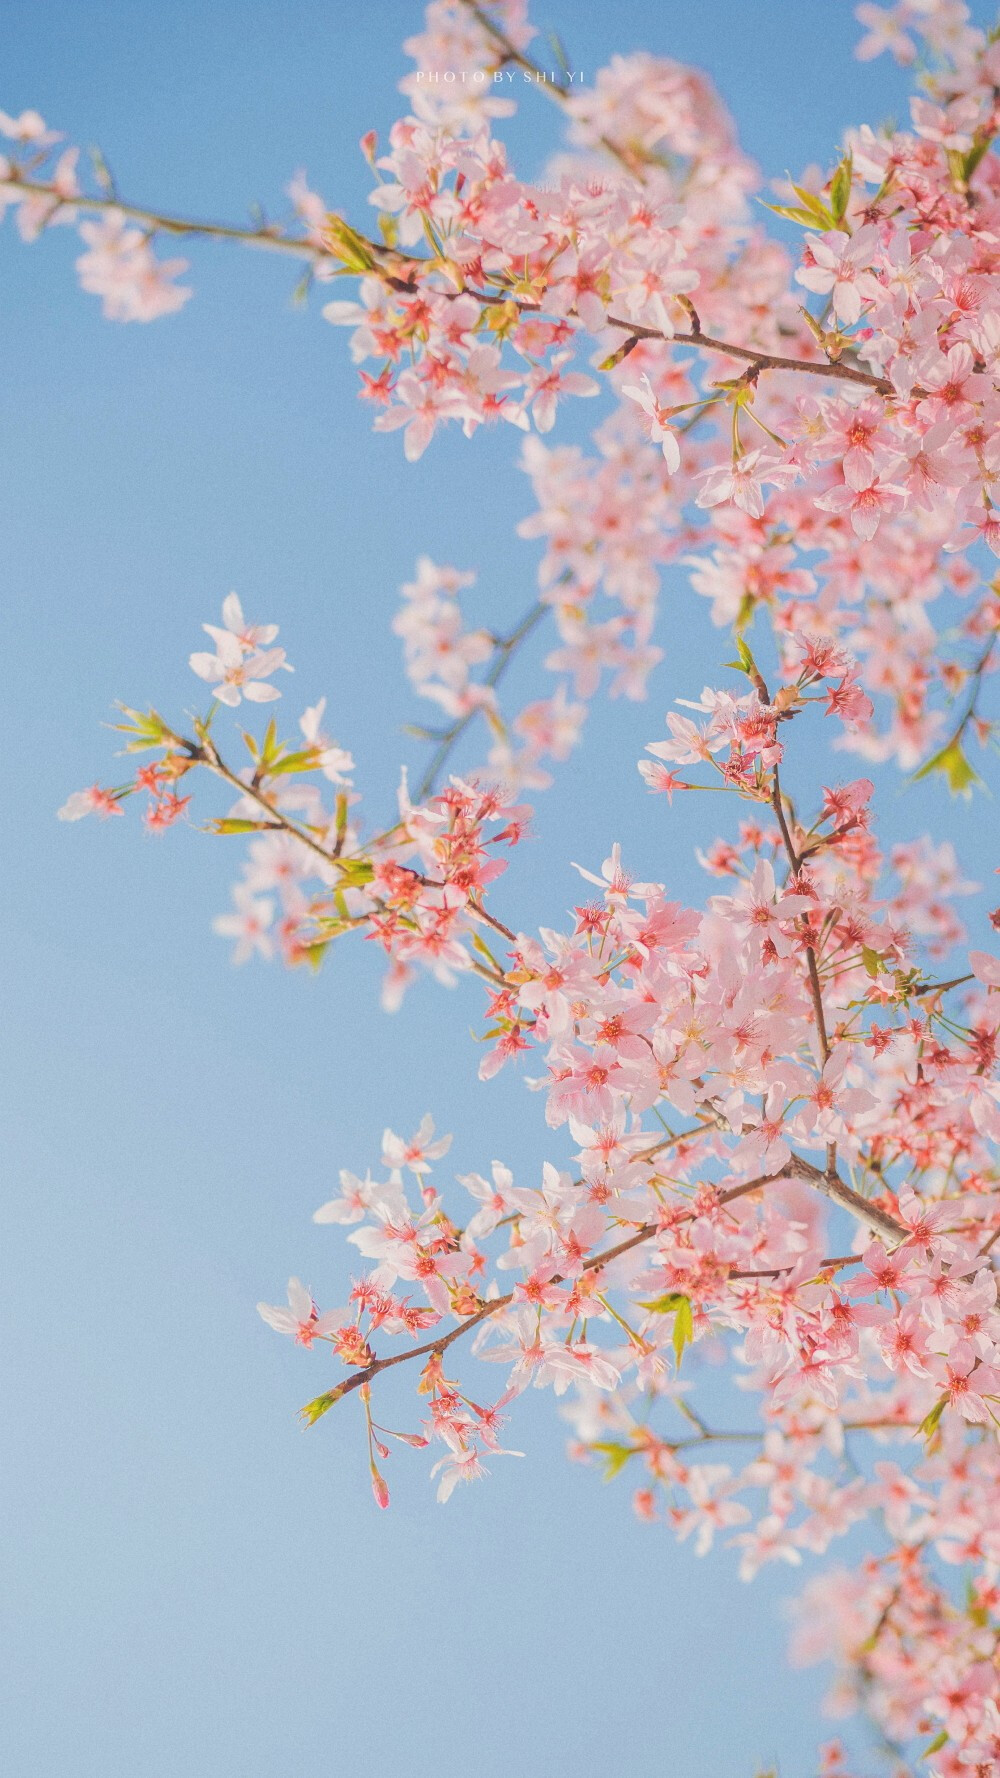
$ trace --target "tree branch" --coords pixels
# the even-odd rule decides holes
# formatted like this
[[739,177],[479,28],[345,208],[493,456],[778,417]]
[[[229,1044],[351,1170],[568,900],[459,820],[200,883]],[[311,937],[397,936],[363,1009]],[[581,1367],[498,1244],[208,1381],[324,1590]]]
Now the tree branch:
[[846,1184],[835,1169],[823,1171],[805,1158],[793,1152],[786,1170],[808,1183],[847,1211],[877,1234],[897,1245],[909,1238],[910,1231],[886,1212]]
[[[514,656],[528,636],[552,608],[538,600],[530,609],[510,634],[495,643],[496,657],[482,683],[494,688],[501,680]],[[477,706],[456,720],[440,737],[439,745],[422,778],[415,794],[418,803],[431,793],[438,775],[446,763],[454,747],[470,725],[482,712]]]
[[[418,1358],[442,1354],[455,1342],[513,1302],[514,1290],[487,1302],[445,1334],[414,1348],[382,1358],[376,1358],[332,1390],[318,1397],[301,1412],[310,1424],[343,1397],[369,1383],[383,1371]],[[651,1239],[662,1230],[660,1223],[647,1223],[621,1242],[584,1262],[583,1271],[588,1273],[598,1271]],[[788,1168],[774,1175],[762,1175],[719,1194],[718,1204],[726,1205],[785,1176]],[[557,1274],[548,1283],[557,1285],[568,1281],[564,1275]],[[682,1222],[693,1220],[696,1212],[691,1209],[678,1220]]]
[[[287,254],[316,263],[333,262],[349,275],[363,276],[360,271],[351,272],[337,253],[302,236],[283,235],[277,224],[251,228],[171,215],[111,197],[80,194],[68,200],[52,183],[27,179],[13,169],[4,180],[4,187],[51,200],[53,216],[58,210],[81,210],[97,213],[115,212],[144,225],[152,232],[162,231],[177,238],[203,237]],[[759,371],[787,371],[851,382],[891,397],[896,393],[887,380],[843,363],[782,356],[708,335],[699,330],[671,333],[609,313],[605,324],[636,339],[683,345],[742,361]],[[396,291],[408,291],[422,271],[433,269],[435,261],[406,254],[352,230],[374,261],[368,271]],[[544,304],[516,298],[504,287],[490,293],[464,286],[440,293],[449,296],[470,295],[483,303],[512,302],[523,314],[544,315]],[[405,268],[407,278],[395,275]]]

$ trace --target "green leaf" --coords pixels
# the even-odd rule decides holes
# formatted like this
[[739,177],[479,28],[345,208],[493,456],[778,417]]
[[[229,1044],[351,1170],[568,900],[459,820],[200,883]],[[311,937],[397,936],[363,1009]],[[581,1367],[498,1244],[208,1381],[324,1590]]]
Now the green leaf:
[[314,971],[318,971],[322,965],[326,953],[332,940],[326,937],[311,942],[304,947],[306,961]]
[[862,959],[865,968],[870,977],[875,978],[879,972],[882,955],[868,946],[862,945]]
[[315,747],[287,754],[278,759],[268,768],[268,775],[272,776],[289,773],[297,773],[315,769],[319,752]]
[[499,962],[486,942],[477,931],[472,934],[472,944],[474,949],[484,956],[494,969],[502,973]]
[[762,206],[784,218],[805,227],[810,228],[815,227],[815,219],[811,212],[803,208],[766,203]]
[[693,1314],[690,1300],[682,1295],[676,1311],[672,1337],[672,1342],[678,1369],[680,1365],[685,1346],[693,1340]]
[[564,77],[568,79],[572,76],[570,66],[565,48],[557,33],[551,27],[546,34],[551,50]]
[[102,150],[97,145],[91,145],[88,150],[95,177],[105,196],[111,198],[115,197],[115,182]]
[[853,160],[851,155],[847,154],[837,167],[831,183],[830,204],[830,211],[835,222],[839,226],[844,220],[851,195],[853,179]]
[[949,1738],[947,1730],[942,1729],[939,1733],[922,1752],[921,1759],[925,1759],[943,1748],[947,1743]]
[[824,230],[834,226],[834,220],[830,210],[816,194],[793,183],[792,187],[803,208],[813,216],[817,225]]
[[379,230],[386,245],[392,249],[398,247],[399,237],[399,230],[396,218],[386,213],[378,213],[378,224]]
[[672,1333],[672,1342],[678,1368],[685,1348],[693,1339],[693,1313],[690,1299],[682,1293],[668,1293],[651,1300],[641,1302],[639,1306],[651,1313],[658,1314],[673,1313],[675,1318]]
[[963,180],[967,184],[992,145],[994,137],[986,135],[974,142],[972,147],[965,156],[963,162]]
[[743,593],[738,613],[734,625],[734,629],[738,643],[741,638],[743,631],[752,620],[758,603],[752,593]]
[[740,631],[741,624],[745,624],[752,612],[752,600],[751,611],[745,615],[741,609],[736,628],[734,639],[737,650],[737,659],[725,662],[726,667],[743,672],[752,678],[761,678],[754,656]]
[[967,1578],[965,1586],[965,1605],[966,1613],[976,1628],[985,1629],[990,1626],[990,1611],[978,1601],[975,1587],[971,1578]]
[[507,300],[488,305],[482,309],[475,331],[491,331],[497,340],[507,339],[520,322],[521,314],[516,302]]
[[341,873],[341,887],[362,887],[372,881],[374,876],[374,870],[370,861],[362,858],[338,860],[338,867]]
[[127,720],[113,725],[116,730],[134,737],[127,743],[126,752],[141,751],[169,743],[176,738],[156,711],[151,708],[144,713],[119,704],[118,709]]
[[311,1426],[324,1414],[343,1396],[346,1385],[342,1385],[315,1398],[299,1410],[299,1416],[304,1424]]
[[313,272],[311,266],[300,278],[293,289],[291,299],[293,306],[300,307],[306,302],[313,282]]
[[276,720],[272,718],[269,722],[261,745],[260,756],[261,764],[265,771],[271,769],[272,762],[278,758],[282,750],[277,738]]
[[640,343],[639,338],[633,335],[625,340],[622,345],[613,352],[598,365],[599,371],[604,372],[610,371],[619,365]]
[[605,1461],[602,1479],[606,1482],[613,1480],[636,1453],[634,1448],[620,1443],[610,1441],[593,1443],[590,1448],[604,1457]]
[[793,190],[799,201],[798,206],[765,204],[764,207],[779,215],[806,227],[817,228],[824,232],[837,226],[834,216],[817,195],[791,182]]
[[948,1401],[947,1394],[938,1401],[925,1417],[918,1427],[918,1433],[923,1435],[928,1441],[932,1438],[938,1427]]
[[941,750],[926,761],[912,776],[915,782],[934,774],[940,774],[946,777],[951,794],[963,796],[967,800],[971,799],[973,787],[982,784],[982,780],[966,757],[959,736],[955,736]]
[[651,1313],[660,1314],[676,1312],[682,1303],[687,1302],[687,1298],[678,1293],[669,1293],[653,1299],[639,1302],[639,1306]]
[[276,831],[279,824],[240,818],[227,817],[213,819],[206,824],[206,830],[217,835],[237,835],[260,831]]
[[371,271],[375,264],[369,243],[341,217],[332,213],[327,215],[324,231],[327,247],[340,261],[347,271],[356,273]]

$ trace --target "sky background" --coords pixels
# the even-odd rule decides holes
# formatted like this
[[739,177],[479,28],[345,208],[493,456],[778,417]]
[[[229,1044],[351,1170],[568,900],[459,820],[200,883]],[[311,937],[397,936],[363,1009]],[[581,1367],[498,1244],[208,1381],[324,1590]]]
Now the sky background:
[[[742,1587],[728,1551],[703,1560],[632,1518],[626,1481],[608,1487],[564,1459],[565,1433],[546,1394],[519,1406],[510,1441],[529,1454],[438,1508],[422,1453],[394,1457],[390,1513],[372,1505],[356,1403],[302,1434],[293,1410],[329,1382],[331,1364],[280,1341],[253,1312],[299,1272],[326,1306],[343,1301],[353,1250],[310,1215],[335,1190],[337,1169],[377,1163],[383,1124],[408,1134],[426,1109],[457,1136],[442,1177],[504,1158],[532,1182],[548,1145],[540,1103],[510,1078],[477,1083],[476,994],[420,987],[396,1020],[377,1011],[378,963],[367,946],[344,947],[318,978],[262,966],[234,971],[209,919],[225,908],[239,853],[185,829],[155,841],[131,821],[61,825],[54,811],[81,784],[118,778],[107,722],[116,698],[181,713],[197,700],[186,658],[231,587],[254,618],[277,622],[298,674],[281,707],[288,723],[321,694],[374,811],[390,807],[401,759],[421,757],[399,730],[416,711],[388,625],[418,552],[480,571],[482,620],[501,625],[531,603],[537,550],[513,534],[532,503],[512,428],[437,439],[418,466],[405,466],[398,436],[372,436],[341,334],[289,301],[296,272],[279,258],[195,245],[188,308],[150,327],[109,325],[74,282],[75,234],[60,229],[28,249],[7,224],[0,242],[4,719],[6,1061],[4,1357],[7,1468],[0,1585],[7,1622],[0,1761],[20,1778],[277,1778],[298,1770],[333,1778],[400,1768],[415,1777],[740,1778],[775,1760],[788,1777],[811,1771],[823,1677],[784,1668],[784,1570]],[[0,22],[1,105],[37,108],[73,142],[99,143],[130,199],[236,221],[255,198],[277,210],[294,169],[363,224],[370,178],[355,144],[400,113],[401,40],[420,25],[416,4],[301,0],[38,0]],[[905,115],[906,78],[886,63],[857,66],[850,7],[813,1],[545,0],[535,22],[555,24],[587,78],[615,51],[647,47],[709,69],[768,177],[829,157],[844,124]],[[580,890],[568,859],[598,866],[615,838],[627,839],[636,870],[697,901],[707,888],[693,857],[706,809],[647,800],[633,764],[675,695],[698,694],[722,643],[678,580],[656,639],[668,650],[647,704],[595,710],[586,744],[539,807],[538,835],[502,894],[513,925],[558,924]],[[890,777],[880,803],[890,836],[949,831],[986,879],[987,804],[953,806],[936,788],[903,796]],[[529,95],[507,134],[528,174],[557,143],[556,109]]]

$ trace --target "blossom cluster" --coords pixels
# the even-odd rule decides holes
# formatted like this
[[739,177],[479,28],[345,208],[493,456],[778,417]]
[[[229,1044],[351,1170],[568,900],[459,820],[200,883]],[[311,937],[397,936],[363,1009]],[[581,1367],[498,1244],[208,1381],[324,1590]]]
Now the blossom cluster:
[[[969,775],[963,737],[994,738],[975,695],[992,667],[997,595],[981,570],[982,551],[1000,553],[995,501],[1000,285],[993,247],[1000,178],[995,154],[997,45],[969,25],[964,6],[908,0],[894,9],[864,8],[865,55],[885,46],[904,56],[916,28],[942,63],[913,102],[910,130],[850,132],[833,173],[780,189],[777,209],[801,234],[797,253],[768,240],[751,221],[747,199],[761,183],[710,83],[687,68],[644,55],[615,59],[591,87],[558,87],[571,143],[542,185],[519,181],[491,128],[512,106],[483,75],[524,54],[534,34],[519,3],[476,12],[463,0],[434,0],[424,33],[408,43],[418,70],[402,83],[414,111],[392,128],[386,154],[369,135],[362,146],[379,180],[370,196],[380,225],[373,239],[330,210],[300,174],[291,182],[292,220],[223,234],[300,254],[312,279],[357,276],[357,297],[326,303],[326,319],[350,327],[353,354],[379,430],[402,429],[407,456],[421,455],[439,426],[457,422],[467,434],[500,418],[526,433],[524,459],[539,504],[521,534],[546,539],[539,589],[559,628],[558,668],[638,697],[661,652],[653,642],[662,565],[682,555],[720,625],[766,610],[776,624],[848,642],[886,719],[851,743],[868,757]],[[0,205],[15,208],[24,238],[75,222],[88,249],[78,262],[82,282],[117,320],[153,319],[178,307],[189,293],[172,281],[183,263],[153,259],[155,239],[214,231],[122,204],[98,161],[95,190],[82,188],[76,154],[32,110],[3,124],[15,150],[0,166]],[[563,401],[597,394],[600,376],[614,409],[596,428],[597,455],[542,444]],[[531,729],[550,712],[526,712],[527,744],[509,749],[508,773],[524,752],[524,784],[537,785]],[[706,514],[707,550],[690,554],[692,505]],[[575,722],[560,691],[553,719],[568,751]],[[614,602],[608,615],[594,606],[598,588]],[[449,86],[443,69],[470,76]]]
[[[387,1505],[386,1439],[445,1448],[435,1466],[442,1500],[503,1453],[504,1410],[529,1383],[567,1396],[576,1454],[639,1473],[635,1509],[706,1550],[718,1530],[739,1549],[741,1574],[822,1551],[859,1520],[880,1514],[895,1541],[897,1567],[913,1551],[931,1571],[870,1564],[856,1612],[882,1626],[859,1668],[883,1718],[918,1734],[942,1688],[960,1686],[963,1703],[942,1712],[951,1742],[975,1751],[989,1731],[981,1669],[1000,1557],[987,1534],[1000,1465],[1000,1312],[991,1250],[1000,1212],[992,1147],[1000,1137],[997,1055],[1000,960],[976,950],[959,980],[935,980],[927,963],[965,937],[951,901],[968,891],[948,845],[901,845],[884,861],[870,825],[870,781],[830,785],[812,816],[798,815],[780,785],[791,734],[822,685],[823,720],[842,729],[867,719],[852,660],[804,638],[794,645],[797,673],[771,692],[745,642],[739,666],[750,690],[709,690],[668,719],[669,741],[649,743],[652,788],[696,790],[671,769],[714,775],[752,810],[735,843],[717,840],[703,861],[720,886],[702,913],[671,900],[663,884],[632,881],[616,845],[599,874],[577,867],[593,891],[566,932],[516,933],[488,905],[530,812],[497,791],[456,778],[421,804],[401,793],[398,822],[367,840],[359,831],[348,754],[321,731],[321,705],[302,718],[302,747],[244,734],[251,763],[234,771],[220,753],[219,711],[287,667],[274,626],[250,624],[230,594],[212,655],[192,654],[192,671],[215,685],[216,702],[185,738],[154,711],[123,713],[129,748],[158,756],[118,790],[76,793],[62,813],[114,812],[137,790],[149,793],[152,824],[176,780],[200,769],[226,781],[238,798],[212,829],[253,835],[236,913],[217,922],[245,956],[279,943],[288,961],[316,960],[335,937],[361,929],[388,953],[390,1000],[419,963],[443,980],[476,972],[487,996],[482,1078],[536,1050],[548,1127],[571,1137],[573,1166],[546,1159],[539,1184],[519,1183],[504,1162],[457,1180],[474,1205],[464,1215],[430,1179],[448,1147],[427,1119],[410,1141],[386,1131],[378,1175],[341,1174],[341,1193],[316,1211],[319,1222],[353,1226],[350,1241],[369,1265],[341,1309],[321,1311],[300,1280],[290,1281],[288,1309],[261,1305],[268,1324],[307,1347],[328,1343],[348,1371],[303,1411],[310,1422],[355,1390],[364,1405],[375,1499]],[[757,1429],[711,1425],[678,1373],[687,1346],[729,1355],[758,1399]],[[393,1432],[373,1417],[372,1385],[382,1368],[420,1356],[425,1412],[417,1427]],[[954,1630],[917,1680],[902,1658],[931,1587]],[[476,1401],[450,1373],[445,1353],[465,1334],[481,1359],[504,1366],[500,1392]],[[973,1618],[954,1607],[935,1567],[978,1560],[983,1573]],[[425,563],[407,614],[456,586]],[[700,1448],[752,1446],[742,1469]],[[852,1248],[829,1252],[847,1218],[859,1229]],[[866,1434],[892,1453],[862,1458],[856,1441]],[[417,660],[427,636],[416,622],[403,630]],[[914,1434],[928,1454],[912,1468]]]
[[[1000,1456],[1000,1311],[990,1249],[1000,1207],[990,1149],[1000,1133],[996,1019],[983,988],[1000,983],[1000,962],[976,952],[964,1010],[944,1011],[948,985],[923,982],[898,904],[916,908],[912,879],[897,898],[876,899],[880,863],[864,816],[869,785],[831,794],[823,820],[827,842],[782,885],[774,871],[782,837],[751,825],[729,867],[735,887],[699,914],[666,899],[661,885],[630,882],[614,852],[570,933],[517,938],[508,950],[505,993],[491,993],[490,1018],[508,1027],[491,1054],[544,1045],[547,1122],[572,1136],[573,1168],[546,1161],[538,1184],[518,1182],[504,1162],[456,1181],[472,1201],[470,1215],[430,1182],[442,1149],[428,1122],[408,1144],[387,1133],[377,1177],[342,1174],[342,1193],[317,1211],[317,1221],[353,1225],[351,1242],[372,1265],[329,1326],[306,1294],[290,1332],[304,1345],[326,1337],[354,1373],[308,1405],[314,1421],[355,1383],[368,1390],[386,1359],[376,1334],[396,1332],[413,1343],[427,1409],[410,1441],[442,1442],[440,1498],[505,1451],[502,1412],[528,1384],[566,1395],[577,1455],[599,1459],[609,1474],[637,1470],[635,1509],[706,1550],[718,1531],[739,1549],[741,1573],[823,1552],[859,1520],[880,1515],[893,1541],[893,1557],[868,1563],[852,1586],[852,1613],[822,1614],[875,1692],[879,1716],[899,1735],[946,1732],[955,1754],[977,1758],[995,1731],[989,1711],[1000,1555],[993,1528]],[[687,1346],[733,1357],[760,1403],[754,1426],[714,1427],[691,1399],[678,1363]],[[504,1368],[485,1405],[447,1373],[445,1350],[467,1332],[480,1358]],[[961,1610],[937,1570],[975,1563],[981,1577]],[[914,1664],[909,1651],[931,1617],[939,1626]],[[845,1212],[860,1230],[844,1251]],[[834,1574],[824,1597],[848,1584]],[[375,1497],[388,1498],[381,1468]]]

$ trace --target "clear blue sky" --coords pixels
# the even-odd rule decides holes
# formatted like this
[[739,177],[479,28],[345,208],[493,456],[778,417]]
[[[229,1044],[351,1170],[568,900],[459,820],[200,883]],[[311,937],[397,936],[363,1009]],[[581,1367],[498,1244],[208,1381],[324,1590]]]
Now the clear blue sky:
[[[322,694],[375,805],[389,801],[413,708],[387,624],[418,552],[480,569],[484,613],[516,615],[531,599],[535,551],[512,534],[531,501],[510,428],[434,444],[419,466],[405,467],[398,437],[372,437],[340,334],[288,302],[293,276],[282,262],[204,246],[193,250],[195,298],[180,316],[151,327],[112,327],[74,286],[70,230],[24,248],[7,224],[0,247],[5,346],[0,524],[4,560],[7,1059],[4,1066],[6,1507],[0,1565],[7,1626],[0,1760],[18,1778],[339,1778],[399,1768],[415,1777],[738,1778],[779,1757],[787,1778],[810,1771],[821,1678],[783,1671],[782,1574],[741,1587],[726,1551],[702,1562],[631,1518],[627,1492],[568,1464],[549,1397],[524,1404],[513,1440],[530,1454],[439,1509],[419,1453],[393,1459],[393,1511],[377,1515],[368,1490],[355,1403],[303,1435],[293,1409],[327,1382],[329,1366],[280,1342],[253,1313],[299,1271],[326,1304],[340,1302],[350,1267],[340,1233],[309,1221],[344,1167],[375,1161],[383,1123],[407,1131],[428,1107],[455,1139],[456,1172],[503,1157],[533,1177],[546,1141],[538,1102],[509,1080],[477,1084],[473,1000],[422,988],[394,1022],[376,1011],[376,963],[364,947],[344,951],[319,978],[232,968],[208,921],[225,906],[238,855],[187,830],[149,840],[134,821],[65,827],[53,815],[69,791],[109,772],[113,699],[183,710],[196,697],[185,659],[231,586],[254,616],[278,622],[297,670],[295,710]],[[52,0],[6,11],[0,30],[4,108],[36,106],[73,141],[100,143],[129,197],[236,219],[256,197],[274,205],[300,165],[330,200],[366,215],[358,135],[397,116],[402,39],[420,20],[416,4],[306,0]],[[710,69],[769,176],[827,157],[844,123],[904,114],[904,77],[851,62],[851,8],[810,1],[544,0],[544,12],[588,75],[615,50],[646,46]],[[705,888],[692,856],[700,814],[646,801],[633,764],[671,699],[703,684],[720,642],[679,585],[658,637],[669,653],[647,706],[606,711],[540,811],[538,841],[508,896],[516,924],[557,923],[576,892],[566,860],[600,861],[613,838],[634,839],[637,868],[696,898]],[[893,834],[951,823],[972,847],[985,812],[889,791],[882,804]],[[530,167],[554,145],[555,120],[539,100],[509,130]]]

